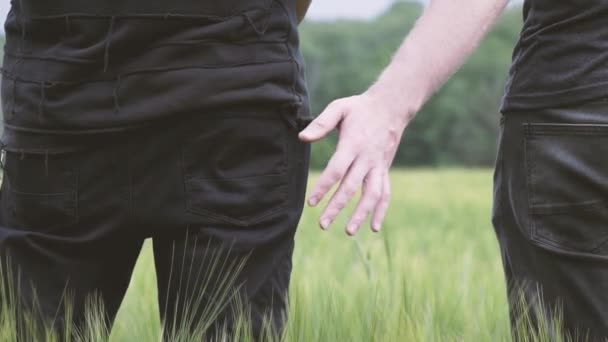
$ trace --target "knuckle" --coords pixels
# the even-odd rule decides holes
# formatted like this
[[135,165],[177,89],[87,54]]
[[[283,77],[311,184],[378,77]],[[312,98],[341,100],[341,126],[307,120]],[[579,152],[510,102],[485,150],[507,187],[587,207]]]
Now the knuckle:
[[336,208],[339,212],[340,211],[345,208],[349,200],[349,196],[345,195],[341,195],[336,201]]
[[326,193],[328,189],[328,187],[325,182],[319,182],[315,187],[313,191],[312,192],[313,195],[318,196],[322,195]]
[[324,121],[322,119],[318,119],[312,124],[318,129],[322,129],[322,130],[327,128],[328,124]]
[[350,198],[354,196],[357,190],[355,185],[351,184],[347,184],[345,187],[344,192],[346,197]]
[[328,192],[334,183],[332,179],[329,177],[323,177],[322,180],[319,181],[315,189],[315,192]]
[[364,207],[359,210],[353,215],[353,220],[357,222],[361,222],[364,221],[368,214],[369,210],[369,209]]
[[334,208],[330,206],[331,207],[326,208],[326,209],[322,216],[323,218],[323,220],[333,221],[336,215],[335,212]]
[[331,181],[335,183],[335,182],[339,181],[342,177],[342,172],[341,172],[338,170],[334,170],[330,172],[329,177]]
[[333,108],[331,109],[339,110],[343,108],[344,106],[344,99],[335,99],[337,100],[333,100],[328,106],[329,107]]
[[327,216],[335,217],[340,210],[341,206],[340,202],[336,200],[327,208]]
[[370,171],[371,172],[376,170],[374,170],[378,165],[379,164],[377,160],[377,159],[374,158],[368,155],[363,162],[365,162],[364,163]]
[[374,202],[380,202],[378,201],[382,200],[382,194],[380,192],[376,191],[370,193],[370,200]]

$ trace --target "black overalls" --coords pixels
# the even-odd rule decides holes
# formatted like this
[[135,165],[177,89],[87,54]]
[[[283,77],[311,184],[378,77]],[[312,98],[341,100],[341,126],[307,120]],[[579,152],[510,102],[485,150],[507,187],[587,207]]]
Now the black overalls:
[[[259,334],[264,316],[269,314],[276,330],[283,326],[295,231],[301,214],[307,176],[309,147],[299,142],[296,134],[310,119],[298,38],[295,0],[165,0],[161,1],[75,0],[15,0],[6,22],[6,42],[2,78],[2,100],[5,128],[2,139],[4,175],[0,203],[0,248],[15,272],[19,275],[20,295],[27,308],[35,296],[39,302],[35,309],[61,326],[61,308],[65,293],[73,297],[76,326],[83,322],[87,296],[97,294],[104,303],[108,322],[112,322],[123,298],[144,239],[152,238],[158,283],[160,312],[169,329],[183,325],[185,314],[195,315],[190,325],[206,319],[203,314],[232,282],[250,311],[255,334]],[[230,309],[225,309],[217,322],[230,324]]]

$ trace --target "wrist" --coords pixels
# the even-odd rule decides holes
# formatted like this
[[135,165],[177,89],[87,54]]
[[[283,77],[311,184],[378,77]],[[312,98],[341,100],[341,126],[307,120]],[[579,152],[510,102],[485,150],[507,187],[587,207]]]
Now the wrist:
[[381,79],[373,85],[367,90],[366,94],[375,100],[373,101],[380,104],[389,112],[389,114],[400,122],[402,122],[406,125],[411,121],[424,104],[425,96],[417,89],[413,89],[411,90],[403,86],[392,84],[392,82],[386,82]]

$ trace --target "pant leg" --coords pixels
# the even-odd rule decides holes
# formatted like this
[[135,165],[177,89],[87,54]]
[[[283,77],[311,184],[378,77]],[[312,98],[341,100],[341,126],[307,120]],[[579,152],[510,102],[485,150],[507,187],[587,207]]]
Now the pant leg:
[[158,238],[154,244],[159,290],[159,305],[168,338],[178,331],[204,335],[207,339],[235,333],[235,318],[242,319],[251,326],[254,337],[261,340],[264,334],[280,334],[284,326],[287,312],[287,295],[292,265],[293,241],[281,242],[274,246],[252,250],[248,252],[232,250],[230,246],[202,237],[192,230],[189,236],[184,235],[179,238],[166,236]]
[[[128,285],[132,271],[143,240],[122,230],[129,223],[128,184],[124,171],[126,167],[124,156],[115,154],[116,149],[106,148],[70,153],[58,153],[38,154],[23,152],[6,152],[0,206],[0,250],[3,256],[3,282],[13,287],[20,302],[15,305],[42,321],[52,322],[58,330],[68,325],[76,329],[84,327],[88,300],[95,298],[103,303],[105,311],[100,313],[110,323],[115,316]],[[65,299],[69,300],[73,322],[66,322]],[[10,267],[12,275],[8,277],[6,267]],[[24,337],[25,340],[37,340],[32,337]],[[5,302],[9,299],[5,297],[0,299]]]
[[544,323],[551,329],[555,326],[575,339],[587,337],[594,341],[603,341],[608,335],[608,157],[608,103],[595,103],[575,107],[528,112],[504,113],[495,178],[495,199],[493,220],[501,250],[509,292],[509,298],[515,340],[525,339],[522,327],[528,318],[532,330],[541,330]]
[[[249,311],[254,336],[260,338],[265,321],[275,333],[280,332],[285,322],[290,274],[295,232],[303,209],[308,170],[309,146],[298,141],[297,136],[299,127],[281,114],[274,111],[250,111],[244,112],[233,112],[194,119],[183,133],[174,153],[181,156],[182,171],[178,184],[182,189],[182,197],[176,202],[176,195],[171,196],[173,211],[181,213],[181,224],[171,226],[156,235],[153,240],[159,291],[160,310],[168,332],[183,327],[196,330],[193,326],[208,325],[207,336],[212,336],[224,327],[230,333],[235,329],[232,317],[238,305],[228,297],[234,294]],[[210,311],[220,310],[219,315],[209,315]]]

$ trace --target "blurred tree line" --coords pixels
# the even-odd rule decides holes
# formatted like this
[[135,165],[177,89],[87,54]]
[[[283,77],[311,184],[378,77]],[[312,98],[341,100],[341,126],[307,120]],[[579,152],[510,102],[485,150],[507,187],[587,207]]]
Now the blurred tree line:
[[[492,31],[469,61],[422,110],[408,128],[395,159],[395,166],[488,166],[494,164],[500,104],[503,93],[513,48],[521,28],[521,8],[513,7],[506,11]],[[302,48],[307,64],[307,75],[313,113],[318,115],[333,99],[362,93],[376,79],[381,71],[390,61],[392,55],[423,10],[420,4],[409,2],[397,2],[388,12],[372,21],[305,22],[302,26]],[[313,145],[312,167],[319,168],[323,167],[334,151],[338,135],[334,134],[330,138]]]

